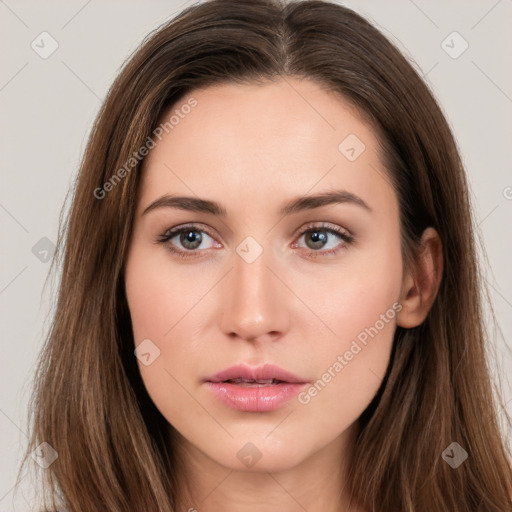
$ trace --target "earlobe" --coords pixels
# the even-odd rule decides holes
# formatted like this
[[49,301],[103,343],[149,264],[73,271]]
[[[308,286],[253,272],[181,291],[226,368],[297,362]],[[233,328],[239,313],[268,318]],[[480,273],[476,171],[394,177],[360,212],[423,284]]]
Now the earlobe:
[[426,318],[436,297],[441,281],[443,270],[442,242],[437,232],[434,228],[429,227],[424,231],[421,239],[417,256],[412,271],[405,275],[403,283],[400,301],[402,308],[397,318],[397,325],[406,328],[411,328],[420,325]]

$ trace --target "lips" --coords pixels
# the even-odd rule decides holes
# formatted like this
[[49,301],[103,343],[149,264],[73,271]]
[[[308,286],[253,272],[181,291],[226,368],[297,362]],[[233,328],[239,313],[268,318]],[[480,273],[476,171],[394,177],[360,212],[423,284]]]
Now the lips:
[[225,405],[236,410],[246,412],[269,412],[277,409],[283,405],[302,390],[308,384],[305,380],[275,365],[268,364],[261,367],[254,368],[244,365],[239,365],[228,368],[214,375],[207,377],[204,382],[209,390]]

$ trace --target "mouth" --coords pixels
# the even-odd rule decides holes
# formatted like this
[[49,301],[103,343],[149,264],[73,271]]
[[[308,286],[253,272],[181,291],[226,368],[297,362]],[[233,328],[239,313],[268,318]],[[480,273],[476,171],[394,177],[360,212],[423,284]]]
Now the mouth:
[[225,405],[232,409],[244,412],[268,412],[278,409],[304,388],[308,383],[299,377],[275,365],[266,365],[261,367],[253,368],[243,365],[239,365],[227,369],[205,379],[204,382],[212,393]]

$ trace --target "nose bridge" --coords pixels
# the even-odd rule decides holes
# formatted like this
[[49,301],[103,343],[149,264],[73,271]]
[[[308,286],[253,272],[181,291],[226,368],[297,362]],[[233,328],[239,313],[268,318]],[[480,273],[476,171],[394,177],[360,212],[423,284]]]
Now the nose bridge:
[[[230,335],[237,335],[245,339],[255,339],[267,335],[276,336],[283,333],[288,327],[288,313],[285,299],[279,287],[280,283],[269,269],[271,256],[270,252],[264,251],[254,259],[245,257],[245,253],[239,249],[248,249],[241,243],[234,257],[234,267],[226,284],[224,294],[226,306],[223,310],[223,331]],[[249,252],[255,248],[249,246]]]

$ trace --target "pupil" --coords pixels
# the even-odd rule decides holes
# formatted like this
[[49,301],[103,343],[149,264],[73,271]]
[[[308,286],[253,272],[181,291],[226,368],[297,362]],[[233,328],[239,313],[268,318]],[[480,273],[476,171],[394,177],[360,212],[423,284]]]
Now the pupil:
[[[317,249],[322,247],[326,242],[327,244],[327,234],[323,231],[312,231],[310,236],[309,239],[312,242],[306,244],[311,248]],[[307,237],[306,240],[308,240]]]
[[182,232],[180,237],[180,241],[184,247],[191,250],[196,248],[200,245],[202,240],[202,236],[199,232],[195,231],[190,231],[186,232]]

